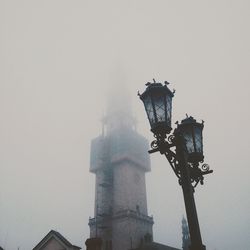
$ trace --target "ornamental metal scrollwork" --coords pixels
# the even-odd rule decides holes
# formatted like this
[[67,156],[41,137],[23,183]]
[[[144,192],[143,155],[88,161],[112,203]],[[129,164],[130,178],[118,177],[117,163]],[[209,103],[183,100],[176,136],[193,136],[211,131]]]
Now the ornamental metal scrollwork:
[[[179,184],[182,185],[182,178],[181,167],[179,164],[178,159],[176,155],[176,151],[171,147],[176,147],[178,143],[178,139],[175,134],[174,136],[173,134],[168,136],[154,135],[156,139],[152,141],[150,145],[152,149],[153,150],[149,150],[149,153],[153,153],[159,151],[160,153],[165,155],[169,163],[175,174],[178,178],[179,180]],[[209,174],[213,172],[210,168],[208,164],[204,163],[203,159],[202,161],[194,163],[187,162],[187,166],[190,176],[191,186],[192,184],[193,190],[200,183],[202,186],[204,182],[204,175]]]
[[202,168],[203,171],[209,171],[210,167],[208,164],[203,164],[201,168]]
[[175,136],[174,135],[170,135],[168,138],[168,141],[171,143],[173,143],[175,139]]
[[151,146],[152,149],[154,149],[158,148],[158,144],[157,140],[153,140],[155,141],[152,141],[150,146]]

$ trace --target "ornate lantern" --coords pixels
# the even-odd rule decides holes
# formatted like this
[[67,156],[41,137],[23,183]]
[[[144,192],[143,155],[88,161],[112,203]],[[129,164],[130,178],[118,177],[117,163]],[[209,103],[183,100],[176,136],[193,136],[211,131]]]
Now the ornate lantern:
[[149,123],[150,121],[151,130],[155,135],[159,135],[164,136],[169,133],[170,133],[171,129],[172,103],[172,99],[174,95],[174,92],[171,92],[167,86],[170,83],[166,82],[164,86],[160,83],[156,83],[154,79],[154,83],[146,83],[147,89],[140,95],[140,99],[143,101],[144,105],[148,117]]
[[203,144],[202,131],[204,126],[203,124],[204,122],[200,123],[196,122],[196,120],[191,116],[181,121],[181,124],[178,124],[177,128],[175,132],[180,134],[184,137],[186,145],[186,147],[188,155],[188,161],[192,163],[197,163],[203,160],[204,159],[203,150]]

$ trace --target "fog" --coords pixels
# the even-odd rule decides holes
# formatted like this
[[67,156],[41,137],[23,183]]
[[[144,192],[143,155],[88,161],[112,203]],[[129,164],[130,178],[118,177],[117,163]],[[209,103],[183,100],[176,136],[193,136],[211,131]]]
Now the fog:
[[[208,250],[250,250],[250,196],[249,167],[250,137],[249,133],[250,57],[249,11],[250,2],[242,0],[237,1],[213,0],[208,1],[128,0],[124,1],[50,0],[0,0],[0,7],[0,158],[0,245],[6,250],[30,250],[52,229],[57,230],[71,242],[85,249],[84,242],[89,237],[88,218],[94,214],[94,175],[89,172],[90,141],[101,133],[101,119],[105,113],[107,100],[113,85],[125,87],[131,95],[131,105],[137,120],[137,130],[149,140],[153,139],[142,104],[137,95],[137,90],[143,92],[145,83],[153,80],[170,82],[169,88],[176,89],[173,105],[173,123],[184,118],[186,114],[205,120],[204,141],[205,162],[209,164],[214,173],[205,177],[205,184],[196,188],[195,196],[203,241]],[[181,248],[181,220],[185,212],[181,188],[170,166],[162,155],[156,153],[151,155],[152,172],[147,173],[147,191],[149,214],[154,216],[154,241]]]

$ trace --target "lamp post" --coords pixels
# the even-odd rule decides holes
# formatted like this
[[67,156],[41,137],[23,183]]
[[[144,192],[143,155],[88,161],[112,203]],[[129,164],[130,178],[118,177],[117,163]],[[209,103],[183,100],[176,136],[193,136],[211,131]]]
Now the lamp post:
[[142,94],[138,94],[143,102],[151,128],[151,130],[154,135],[155,139],[151,144],[151,149],[149,153],[159,152],[165,155],[179,181],[179,183],[182,187],[188,223],[191,242],[189,249],[192,250],[205,250],[206,248],[202,243],[202,241],[194,197],[194,189],[199,183],[203,184],[204,176],[205,175],[213,172],[207,164],[203,164],[203,143],[202,132],[205,122],[199,123],[192,117],[187,117],[178,124],[177,122],[177,127],[172,134],[170,134],[171,130],[172,106],[172,100],[174,93],[168,87],[169,82],[164,82],[164,84],[158,83],[153,79],[153,83],[146,83],[147,88]]

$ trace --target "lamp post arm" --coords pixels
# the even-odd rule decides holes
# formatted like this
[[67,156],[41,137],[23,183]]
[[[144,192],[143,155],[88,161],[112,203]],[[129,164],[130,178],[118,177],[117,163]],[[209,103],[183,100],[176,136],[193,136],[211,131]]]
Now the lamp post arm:
[[152,149],[148,151],[151,154],[159,151],[162,154],[164,154],[168,161],[170,165],[178,179],[180,179],[180,172],[178,168],[176,153],[171,150],[171,148],[176,146],[174,142],[173,143],[174,138],[175,137],[171,135],[168,139],[169,142],[166,141],[165,138],[157,138],[157,140],[153,141],[151,144]]
[[[155,135],[156,138],[157,139],[151,142],[151,148],[153,148],[147,152],[151,154],[152,153],[159,152],[162,154],[164,154],[168,161],[175,174],[179,180],[180,185],[181,183],[181,176],[179,163],[177,157],[177,149],[178,145],[181,145],[182,149],[181,151],[185,152],[186,155],[187,151],[185,144],[185,140],[179,133],[176,133],[172,134],[168,135],[170,136],[165,136]],[[213,172],[212,170],[209,170],[209,166],[208,164],[204,164],[200,165],[199,162],[193,163],[187,163],[187,159],[186,158],[186,163],[189,173],[190,178],[190,182],[192,183],[193,188],[195,188],[200,182],[202,186],[204,182],[204,177],[202,176],[209,174]]]
[[[168,161],[175,174],[180,181],[180,173],[176,159],[175,153],[173,158],[173,155],[166,153],[164,154]],[[172,150],[171,152],[173,153]]]

